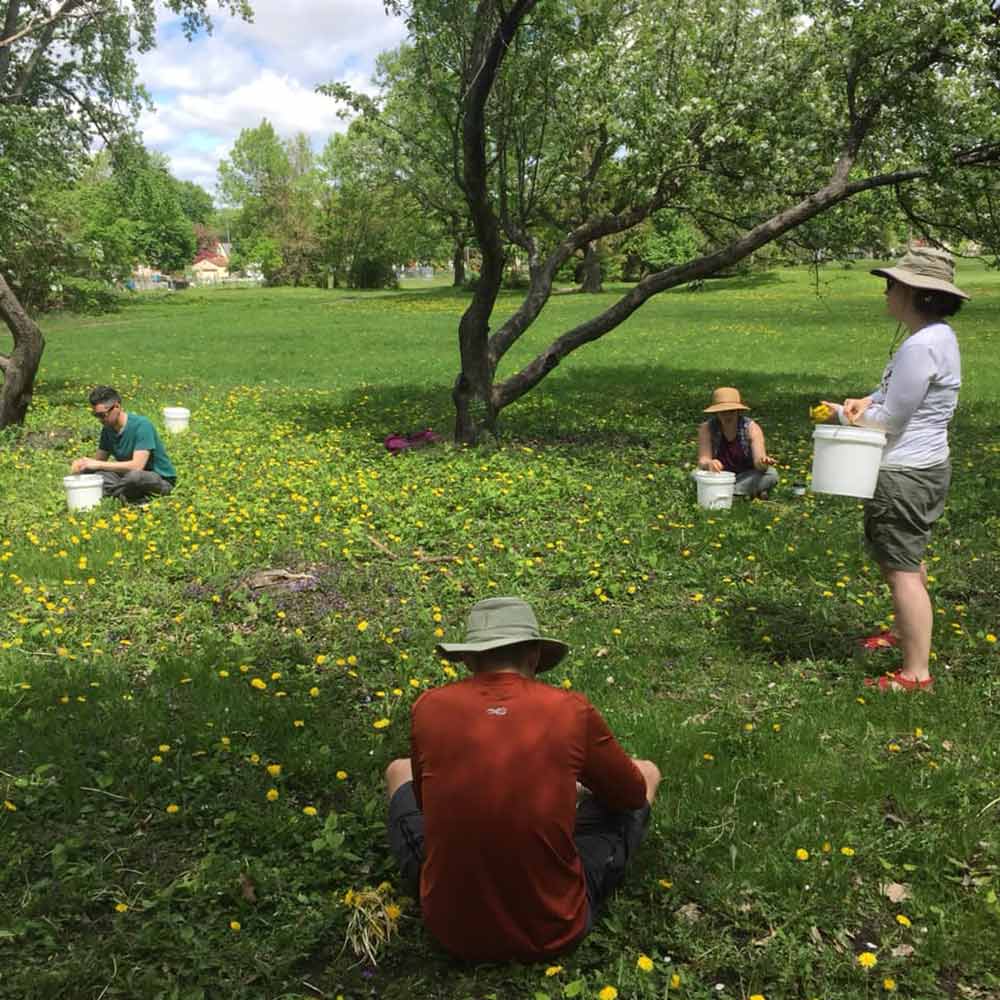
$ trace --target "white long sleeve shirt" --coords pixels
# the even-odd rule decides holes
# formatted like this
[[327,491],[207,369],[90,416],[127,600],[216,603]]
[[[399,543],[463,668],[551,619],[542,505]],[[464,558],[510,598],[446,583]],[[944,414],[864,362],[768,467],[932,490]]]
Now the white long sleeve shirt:
[[954,330],[945,322],[936,322],[910,335],[901,345],[885,367],[880,385],[872,394],[872,402],[859,420],[858,425],[884,431],[887,439],[881,461],[881,468],[927,468],[941,464],[949,458],[948,426],[957,404],[961,378],[960,352]]

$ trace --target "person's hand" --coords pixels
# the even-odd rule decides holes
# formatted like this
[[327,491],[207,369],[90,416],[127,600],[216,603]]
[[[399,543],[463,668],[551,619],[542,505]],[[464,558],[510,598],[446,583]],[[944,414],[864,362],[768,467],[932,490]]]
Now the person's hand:
[[74,474],[78,474],[87,471],[91,468],[91,459],[84,457],[73,460],[71,467],[71,472]]
[[711,459],[702,464],[702,469],[706,471],[715,472],[720,472],[724,470],[721,461],[715,459]]
[[764,455],[761,460],[761,465],[772,466],[776,464],[776,459],[769,455]]
[[872,400],[870,396],[858,399],[854,398],[849,398],[845,400],[843,406],[845,415],[850,423],[855,423],[864,413],[871,404]]
[[832,402],[824,400],[820,404],[828,408],[829,414],[824,422],[831,424],[840,424],[839,415],[843,408],[842,404]]

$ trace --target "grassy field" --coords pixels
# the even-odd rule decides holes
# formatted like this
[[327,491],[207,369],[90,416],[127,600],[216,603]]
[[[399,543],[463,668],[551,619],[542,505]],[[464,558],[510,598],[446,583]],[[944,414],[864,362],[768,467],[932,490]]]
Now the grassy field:
[[[2,998],[337,998],[642,998],[1000,997],[1000,596],[998,275],[964,264],[960,282],[975,298],[957,319],[965,369],[961,405],[953,425],[954,487],[929,555],[936,620],[933,695],[876,697],[861,681],[893,664],[895,652],[858,656],[855,638],[890,620],[889,596],[860,546],[860,504],[849,499],[791,494],[812,458],[807,404],[869,390],[877,381],[892,338],[879,283],[862,268],[778,272],[660,296],[614,334],[568,358],[534,393],[504,414],[501,445],[473,452],[444,445],[392,458],[381,444],[385,434],[430,426],[447,433],[461,295],[420,284],[391,294],[237,289],[149,297],[108,318],[49,318],[44,364],[27,428],[0,436],[0,994]],[[424,936],[414,902],[396,895],[383,830],[382,769],[407,748],[407,709],[418,692],[450,678],[432,650],[437,637],[459,638],[469,604],[505,592],[531,599],[546,631],[573,644],[550,680],[588,693],[630,752],[659,761],[665,776],[649,837],[624,889],[588,939],[557,966],[469,966],[449,960]],[[116,384],[130,409],[157,419],[162,405],[190,406],[191,432],[167,440],[181,479],[174,494],[147,507],[67,513],[60,481],[72,457],[94,451],[98,429],[84,402],[96,382]],[[716,384],[737,384],[753,406],[783,477],[770,502],[699,511],[689,479],[701,409]],[[345,894],[381,885],[394,934],[374,965],[353,955]],[[562,294],[504,364],[510,368],[595,308],[594,298]],[[272,568],[302,574],[303,590],[268,592],[254,574]]]

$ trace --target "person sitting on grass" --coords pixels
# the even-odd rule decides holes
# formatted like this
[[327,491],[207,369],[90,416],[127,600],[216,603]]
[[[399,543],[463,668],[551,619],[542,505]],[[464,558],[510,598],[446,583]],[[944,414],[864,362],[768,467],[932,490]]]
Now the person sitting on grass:
[[627,757],[604,720],[584,695],[539,682],[535,674],[552,669],[569,650],[565,642],[541,637],[533,609],[519,598],[505,597],[480,601],[469,612],[465,643],[439,644],[438,654],[467,666],[472,676],[423,693],[411,710],[411,757],[393,760],[386,772],[389,840],[408,890],[419,896],[424,924],[435,939],[451,954],[470,961],[544,961],[574,946],[588,933],[643,839],[661,774],[653,762]]
[[154,426],[146,417],[124,411],[118,391],[108,386],[98,386],[88,395],[93,416],[101,421],[102,429],[95,458],[79,457],[70,464],[72,473],[99,473],[103,479],[103,495],[119,498],[127,502],[141,502],[149,497],[170,494],[176,483],[176,471]]
[[698,451],[698,469],[716,472],[728,471],[735,473],[734,495],[765,498],[778,481],[778,475],[773,466],[775,460],[767,454],[763,432],[759,424],[741,412],[750,409],[742,401],[738,390],[731,387],[719,387],[713,391],[711,403],[704,411],[712,416],[699,426]]

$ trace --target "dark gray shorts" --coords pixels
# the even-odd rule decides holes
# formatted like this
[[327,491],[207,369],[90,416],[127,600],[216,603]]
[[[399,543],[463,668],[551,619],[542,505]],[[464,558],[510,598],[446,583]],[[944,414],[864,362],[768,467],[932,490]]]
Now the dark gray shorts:
[[[587,885],[589,907],[588,930],[610,896],[621,885],[627,865],[639,848],[649,823],[650,807],[647,803],[641,809],[616,812],[606,809],[588,794],[579,802],[574,833],[574,841],[582,862]],[[391,848],[399,866],[404,887],[414,898],[419,898],[419,875],[424,856],[424,818],[415,800],[412,782],[406,782],[394,793],[389,805],[388,834]]]
[[951,463],[946,463],[926,469],[880,470],[873,498],[865,502],[864,526],[866,546],[878,563],[891,570],[919,571],[933,524],[943,513],[951,478]]

